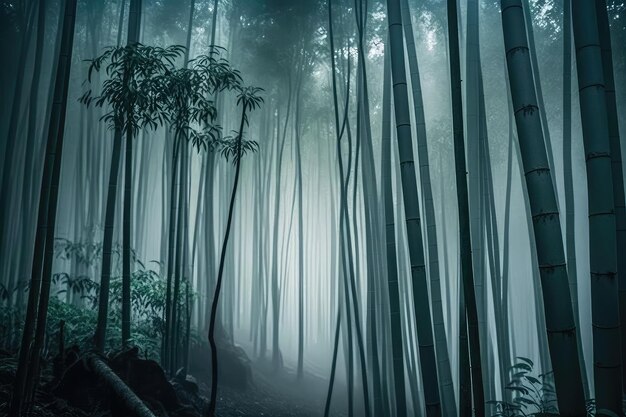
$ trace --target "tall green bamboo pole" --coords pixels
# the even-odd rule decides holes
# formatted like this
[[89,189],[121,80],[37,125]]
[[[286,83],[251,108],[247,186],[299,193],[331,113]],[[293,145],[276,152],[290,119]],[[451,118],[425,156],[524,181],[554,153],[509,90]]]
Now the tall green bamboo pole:
[[[94,339],[95,346],[98,351],[103,351],[106,337],[106,331],[108,316],[109,292],[111,269],[113,234],[118,181],[119,175],[119,166],[121,159],[121,148],[123,137],[121,128],[115,128],[113,148],[105,212],[105,222],[103,242],[103,254],[99,297],[98,304],[98,315]],[[128,25],[127,44],[132,44],[139,41],[139,32],[141,0],[131,0]],[[123,299],[130,300],[130,246],[126,255],[128,259],[128,270]],[[128,302],[122,316],[128,315],[128,325],[124,325],[123,331],[129,339],[130,335],[129,319],[130,302]],[[127,175],[132,171],[132,162],[125,169]],[[132,176],[128,175],[129,180],[132,185]],[[130,206],[127,211],[130,219]],[[128,190],[133,190],[131,185]]]
[[[367,56],[364,45],[368,12],[368,1],[362,0],[355,0],[355,12],[358,38],[357,45],[359,56],[357,68],[358,74],[357,78],[358,86],[357,99],[358,103],[357,110],[357,143],[362,142],[361,162],[363,208],[365,220],[365,234],[367,238],[364,244],[366,249],[367,263],[367,305],[366,324],[369,330],[367,335],[368,359],[372,373],[373,408],[376,415],[384,416],[383,410],[379,352],[379,342],[380,336],[377,326],[378,311],[377,304],[379,298],[377,288],[383,273],[380,257],[376,255],[382,253],[382,219],[378,204],[379,200],[373,152],[370,113],[370,106],[367,69]],[[357,232],[355,227],[355,238]]]
[[[479,417],[484,416],[484,393],[482,367],[480,356],[480,340],[477,308],[472,260],[472,244],[470,230],[470,221],[467,173],[465,155],[465,146],[463,126],[463,117],[461,85],[457,0],[447,0],[448,27],[452,104],[455,168],[460,237],[460,248],[463,303],[465,304],[465,315],[461,310],[460,331],[462,336],[467,328],[471,376],[475,415]],[[467,401],[463,399],[463,395],[468,393],[462,386],[461,391],[460,408],[467,410]],[[467,363],[464,344],[461,348],[461,365]],[[466,370],[463,366],[461,370],[461,381],[467,381]],[[461,336],[461,343],[465,344],[465,340]]]
[[401,178],[406,221],[405,224],[407,233],[417,331],[418,336],[420,361],[427,417],[441,416],[441,406],[437,368],[433,337],[433,331],[424,256],[424,249],[420,215],[420,204],[415,170],[405,64],[401,8],[399,0],[387,0],[388,11],[389,39],[397,136],[401,170]]
[[[301,140],[301,98],[302,82],[300,81],[297,86],[294,125],[295,132],[294,136],[296,151],[296,177],[298,208],[298,345],[297,368],[297,378],[301,380],[303,376],[304,358],[304,273],[305,275],[304,266],[305,259],[304,252],[304,241],[303,198],[302,163]],[[302,67],[298,70],[302,75]]]
[[[124,176],[124,200],[122,226],[122,294],[121,321],[122,343],[125,347],[129,342],[131,337],[131,267],[132,203],[132,175],[133,161],[132,156],[134,135],[131,129],[126,132]],[[142,0],[130,0],[129,9],[129,24],[127,45],[131,45],[139,42]],[[130,108],[126,117],[132,118]]]
[[569,289],[556,194],[551,176],[545,144],[534,82],[523,9],[521,0],[501,0],[502,22],[510,87],[525,178],[527,186],[542,287],[548,340],[560,413],[564,416],[585,416],[585,406],[578,354],[577,335]]
[[440,388],[442,399],[443,415],[453,417],[456,413],[456,403],[448,351],[442,305],[437,231],[431,180],[427,138],[421,82],[409,4],[408,0],[401,0],[401,7],[402,19],[410,73],[411,87],[411,92],[413,99],[413,109],[416,125],[417,154],[420,172],[420,182],[424,205],[424,216],[426,224],[426,230],[428,262],[433,320],[438,369],[440,377]]
[[605,86],[605,97],[608,120],[609,141],[611,154],[615,213],[617,237],[617,253],[622,255],[617,257],[617,266],[619,294],[620,321],[622,372],[622,390],[626,389],[626,330],[626,255],[626,206],[624,188],[624,175],[622,161],[622,152],[620,140],[613,65],[610,28],[606,0],[596,0],[597,17]]
[[[572,39],[571,16],[571,0],[565,0],[563,14],[563,101],[562,105],[563,117],[563,141],[563,169],[565,204],[565,234],[567,266],[575,323],[580,330],[580,320],[578,294],[578,282],[575,231],[575,213],[574,188],[572,166],[572,102],[571,98],[572,70]],[[590,398],[589,384],[582,346],[582,337],[577,338],[585,398]]]
[[599,34],[596,5],[591,1],[572,1],[572,21],[574,32],[582,129],[586,158],[589,218],[589,236],[594,362],[594,374],[597,409],[607,409],[619,415],[622,411],[622,387],[618,283],[616,278],[617,270],[617,250],[614,187],[607,103],[606,99],[601,42]]
[[[37,376],[40,352],[43,346],[52,273],[55,223],[56,217],[64,135],[65,121],[72,54],[77,0],[66,0],[62,30],[61,45],[57,59],[57,71],[55,80],[50,122],[47,133],[46,152],[38,211],[38,221],[32,271],[25,322],[18,359],[18,363],[9,412],[10,417],[19,417],[22,412],[23,402],[32,395],[24,390],[33,387],[33,382]],[[35,339],[33,342],[33,330],[35,330],[35,319],[37,325]]]
[[227,222],[222,245],[220,252],[220,256],[216,281],[216,286],[211,306],[211,311],[208,335],[208,338],[211,350],[211,387],[209,408],[206,413],[206,417],[215,417],[215,413],[217,400],[218,372],[218,362],[217,347],[215,337],[215,329],[217,312],[223,279],[226,253],[228,243],[230,236],[233,216],[240,176],[241,168],[241,159],[243,156],[243,130],[247,119],[246,114],[248,110],[248,105],[244,100],[242,103],[242,113],[241,120],[237,134],[237,142],[236,153],[233,157],[235,166],[235,176],[233,182],[228,210]]
[[402,339],[402,330],[401,309],[399,291],[394,212],[391,167],[391,138],[392,134],[391,127],[391,81],[389,51],[385,50],[385,56],[383,80],[382,135],[382,160],[381,164],[384,205],[384,212],[386,227],[387,284],[389,294],[391,337],[393,367],[392,371],[395,388],[392,395],[395,395],[396,417],[407,417],[406,394],[404,372],[404,363]]

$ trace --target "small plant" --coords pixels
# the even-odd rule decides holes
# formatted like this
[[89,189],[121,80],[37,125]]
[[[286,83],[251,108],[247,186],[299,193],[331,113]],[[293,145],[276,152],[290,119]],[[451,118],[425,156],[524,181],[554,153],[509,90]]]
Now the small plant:
[[515,362],[509,371],[509,381],[504,388],[513,399],[510,401],[488,401],[487,403],[495,406],[495,412],[491,416],[506,417],[547,416],[553,416],[558,415],[556,396],[552,379],[552,372],[548,372],[540,375],[533,375],[533,361],[524,357],[517,357]]
[[[487,404],[493,405],[496,411],[490,414],[494,417],[528,417],[532,416],[541,417],[559,416],[558,411],[556,393],[552,377],[552,371],[537,375],[533,374],[534,361],[524,357],[517,357],[515,363],[509,368],[509,381],[504,388],[508,393],[507,397],[512,398],[512,401],[488,401]],[[587,417],[602,416],[608,416],[613,417],[612,413],[601,410],[596,411],[595,400],[586,401]]]
[[[160,343],[163,331],[163,324],[162,317],[165,300],[165,282],[156,271],[143,268],[133,271],[131,283],[131,302],[133,321],[133,334],[132,343],[140,349],[144,356],[153,359],[158,359],[160,352]],[[90,349],[93,343],[93,331],[97,318],[97,298],[99,290],[99,285],[88,277],[81,277],[73,280],[67,273],[56,274],[57,279],[64,282],[69,290],[78,291],[72,282],[80,283],[84,292],[83,299],[87,300],[87,304],[82,307],[67,303],[56,297],[51,298],[47,334],[49,343],[46,350],[51,354],[55,354],[58,350],[58,340],[55,336],[59,331],[59,323],[64,322],[66,345],[78,345],[82,351]],[[111,282],[111,309],[108,318],[108,327],[113,330],[107,333],[106,350],[113,350],[119,348],[120,344],[122,288],[122,280],[119,276],[113,278]],[[181,296],[179,301],[180,305],[186,300]],[[61,289],[58,296],[67,290]]]
[[[82,352],[93,348],[93,330],[97,321],[97,310],[100,285],[88,274],[71,274],[63,270],[54,274],[52,278],[55,288],[50,300],[46,334],[46,344],[43,351],[45,356],[54,356],[59,350],[59,341],[60,323],[64,322],[64,337],[66,346],[77,345]],[[132,342],[146,358],[158,360],[160,355],[160,346],[164,328],[163,317],[165,302],[165,279],[157,272],[161,266],[156,260],[144,265],[132,250],[134,266],[131,281]],[[89,243],[75,242],[65,239],[55,239],[55,255],[58,259],[73,260],[88,267],[99,263],[102,254],[100,242]],[[107,318],[107,327],[112,330],[106,334],[105,351],[118,349],[121,344],[121,323],[122,277],[118,274],[111,278],[110,296],[110,312]],[[23,316],[16,307],[0,306],[0,335],[4,348],[12,348],[19,335],[19,329],[23,328]],[[176,304],[181,308],[186,304],[186,295],[192,300],[196,295],[190,287],[188,291],[184,281]],[[0,301],[4,302],[21,287],[10,289],[0,286]],[[80,303],[67,302],[67,292],[80,299]],[[120,258],[121,249],[120,245],[115,245],[113,250]],[[192,332],[191,338],[196,341],[199,337]]]

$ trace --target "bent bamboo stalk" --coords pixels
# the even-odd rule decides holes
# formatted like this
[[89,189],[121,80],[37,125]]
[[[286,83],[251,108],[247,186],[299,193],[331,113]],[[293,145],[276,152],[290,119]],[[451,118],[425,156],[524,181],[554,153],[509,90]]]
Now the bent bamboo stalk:
[[143,402],[113,370],[98,356],[93,354],[87,356],[86,361],[88,366],[111,390],[117,399],[119,399],[124,406],[128,411],[130,415],[138,417],[156,417],[147,407]]

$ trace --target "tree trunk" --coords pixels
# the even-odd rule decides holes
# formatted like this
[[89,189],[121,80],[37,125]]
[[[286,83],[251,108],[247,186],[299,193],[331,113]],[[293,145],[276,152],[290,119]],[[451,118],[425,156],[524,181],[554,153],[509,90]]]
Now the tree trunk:
[[[10,223],[7,221],[11,206],[11,193],[12,181],[13,161],[16,157],[15,145],[19,143],[17,136],[18,126],[21,114],[24,77],[32,32],[31,28],[35,8],[33,7],[23,21],[22,28],[22,35],[17,67],[17,76],[13,93],[6,145],[3,150],[4,154],[2,160],[3,164],[1,172],[0,192],[3,198],[0,204],[0,252],[4,254],[6,246],[9,242],[5,242],[8,238],[8,231]],[[0,263],[0,268],[4,268],[6,260]]]
[[598,409],[607,409],[619,415],[622,411],[622,387],[618,283],[616,278],[617,268],[617,252],[614,186],[611,151],[611,130],[609,126],[601,45],[598,27],[597,11],[594,2],[573,1],[572,6],[572,20],[574,31],[582,129],[586,157],[589,215],[589,236],[593,337],[594,371],[596,402]]
[[[43,52],[43,43],[45,32],[45,0],[39,0],[37,6],[36,46],[30,90],[28,117],[28,126],[25,155],[23,167],[23,182],[21,196],[21,239],[19,257],[19,276],[13,278],[14,274],[9,274],[9,284],[5,286],[11,292],[15,286],[19,286],[19,281],[28,282],[32,259],[33,215],[33,204],[37,194],[31,190],[36,190],[36,184],[33,180],[33,164],[35,160],[40,161],[36,156],[40,153],[34,151],[39,133],[37,127],[39,102],[38,97],[41,74],[41,64]],[[21,315],[21,304],[18,294],[17,310]],[[6,300],[8,306],[11,306],[12,294]],[[1,204],[7,203],[12,200],[7,196]],[[6,238],[2,233],[0,225],[0,241]],[[0,253],[8,254],[8,252],[2,252],[2,242],[0,242]],[[12,344],[11,337],[7,337],[7,342]],[[4,221],[4,217],[0,216],[0,224]],[[17,136],[9,140],[18,141]],[[3,267],[0,262],[0,272]]]
[[[373,411],[378,416],[383,416],[388,408],[382,401],[381,397],[382,393],[381,382],[379,352],[379,333],[377,327],[377,322],[380,315],[378,305],[382,298],[377,290],[382,283],[381,279],[384,274],[381,259],[383,251],[382,243],[384,231],[383,219],[380,211],[372,142],[369,91],[367,73],[367,55],[364,48],[368,10],[368,1],[358,0],[355,4],[355,14],[357,29],[358,64],[357,69],[358,88],[357,95],[357,129],[359,141],[362,145],[361,158],[361,168],[363,209],[366,237],[364,241],[366,257],[367,277],[366,323],[367,329],[368,359],[372,374]],[[355,226],[355,243],[357,230]]]
[[[514,142],[514,117],[510,94],[510,87],[508,81],[508,73],[505,67],[505,74],[507,85],[507,101],[508,113],[507,111],[508,135],[507,164],[505,197],[503,231],[502,270],[502,312],[504,316],[502,319],[503,324],[508,328],[509,324],[508,297],[508,284],[510,277],[510,240],[512,204],[511,206],[512,190],[513,164]],[[511,363],[509,361],[506,368],[501,369],[505,381],[509,381]],[[503,398],[507,401],[512,400],[512,392],[503,392]],[[509,332],[506,332],[507,345],[510,337]],[[510,361],[511,352],[509,350],[508,355],[508,360]]]
[[[175,247],[179,204],[178,194],[180,177],[179,156],[182,146],[181,141],[177,136],[174,140],[172,156],[171,171],[171,181],[169,198],[170,202],[168,235],[167,266],[166,291],[164,324],[165,324],[161,353],[161,361],[162,365],[166,371],[170,371],[171,358],[172,330],[172,324],[173,308],[175,308],[175,304],[173,300],[173,284],[174,276],[177,272],[175,268],[176,245]],[[166,133],[166,141],[168,136]]]
[[217,348],[215,338],[215,328],[217,311],[221,289],[222,285],[226,251],[230,234],[232,223],[234,208],[239,181],[241,165],[243,132],[246,117],[247,105],[243,102],[243,107],[241,121],[238,133],[238,139],[237,153],[235,157],[235,176],[232,189],[225,232],[221,252],[216,282],[216,286],[212,304],[208,338],[211,350],[211,388],[210,401],[207,416],[214,417],[216,408],[217,396],[218,370],[218,365]]
[[[131,255],[132,250],[131,246],[132,224],[132,173],[133,161],[132,154],[133,146],[132,142],[134,138],[130,128],[126,133],[125,171],[124,178],[124,200],[122,230],[122,291],[121,322],[122,342],[123,346],[127,346],[130,341],[131,335]],[[139,36],[141,17],[141,6],[142,0],[130,0],[129,11],[129,23],[127,44],[131,45],[139,42]],[[132,117],[129,111],[128,118]]]
[[391,167],[392,160],[391,155],[391,138],[392,134],[391,127],[391,81],[389,52],[385,51],[383,82],[382,123],[382,159],[381,163],[382,179],[382,187],[384,195],[384,211],[386,227],[386,241],[387,283],[389,295],[391,337],[393,364],[393,375],[396,412],[396,417],[406,417],[407,413],[402,336],[401,306],[400,302],[398,276],[398,267],[396,251],[396,242]]
[[578,357],[577,335],[569,289],[556,196],[547,156],[534,83],[533,75],[526,34],[522,4],[520,0],[502,0],[501,4],[503,29],[511,95],[518,133],[518,137],[530,203],[537,257],[539,265],[542,286],[548,341],[554,374],[555,384],[560,413],[564,416],[585,416],[584,397]]
[[[501,272],[500,257],[500,245],[498,233],[491,159],[488,138],[484,91],[482,69],[479,68],[479,118],[480,122],[479,141],[481,160],[481,186],[487,249],[489,264],[489,275],[491,279],[491,293],[495,316],[494,316],[496,347],[494,354],[488,353],[488,357],[495,363],[495,354],[499,357],[497,362],[500,380],[500,386],[504,387],[508,382],[504,376],[511,365],[507,313],[507,304],[505,300],[508,296]],[[489,385],[492,396],[495,398],[495,383]],[[490,373],[495,375],[495,364]]]
[[[575,323],[577,328],[581,330],[579,307],[577,265],[575,233],[575,211],[574,188],[572,166],[573,162],[572,153],[572,108],[571,95],[572,73],[572,42],[571,13],[571,0],[565,0],[563,4],[564,10],[562,26],[563,30],[563,125],[562,129],[563,135],[563,169],[565,204],[565,235],[568,276]],[[582,380],[586,399],[590,398],[589,386],[582,345],[582,336],[577,339]]]
[[281,198],[282,162],[286,136],[286,131],[290,114],[292,98],[292,84],[290,79],[287,106],[282,134],[277,128],[277,146],[276,179],[274,199],[273,245],[272,256],[272,275],[271,292],[273,316],[272,317],[272,363],[275,371],[281,367],[282,357],[279,346],[280,308],[280,292],[279,277],[280,269],[278,263],[278,238]]
[[605,87],[605,98],[606,104],[613,184],[616,230],[617,254],[622,254],[617,259],[617,268],[619,292],[620,329],[621,341],[622,378],[622,389],[626,390],[626,350],[626,256],[622,256],[626,253],[626,207],[624,189],[624,177],[622,161],[622,152],[620,140],[613,65],[610,28],[606,0],[597,0],[596,4],[597,18]]
[[126,0],[122,0],[120,7],[120,11],[118,23],[117,44],[117,46],[121,46],[122,39],[123,25],[124,18],[125,14],[126,4]]
[[127,130],[125,141],[124,199],[122,230],[122,281],[121,324],[121,330],[122,344],[125,348],[130,343],[131,333],[131,231],[132,195],[132,174],[133,160],[132,156],[133,144],[133,135],[131,130]]
[[86,362],[89,367],[105,384],[115,396],[115,397],[123,406],[129,416],[140,417],[156,417],[135,393],[119,377],[99,356],[91,354],[87,356]]
[[122,135],[120,130],[116,130],[114,134],[113,148],[109,176],[105,215],[102,256],[102,263],[98,304],[97,322],[94,337],[95,348],[98,352],[103,353],[105,346],[109,304],[109,295],[111,272],[113,236],[119,169],[121,155]]
[[[109,304],[109,290],[110,286],[112,251],[117,193],[117,187],[119,176],[119,166],[121,159],[121,148],[123,137],[121,128],[115,129],[108,190],[106,202],[104,226],[100,288],[98,300],[98,312],[96,328],[94,336],[96,351],[103,352],[105,346]],[[130,9],[133,14],[129,15],[127,44],[138,42],[139,11],[142,0],[131,0]],[[120,22],[123,21],[124,4],[122,5],[120,18]],[[118,34],[118,44],[119,44],[121,33],[121,24]]]
[[[55,225],[63,145],[67,100],[74,34],[76,7],[77,0],[67,0],[65,4],[61,44],[58,57],[51,117],[47,135],[46,156],[42,180],[38,214],[38,224],[36,236],[32,272],[25,323],[19,355],[10,412],[10,417],[18,417],[21,413],[24,400],[30,398],[31,393],[25,389],[33,387],[38,374],[39,358],[44,339],[52,271]],[[37,319],[36,337],[33,343],[33,331]]]
[[186,184],[187,162],[188,155],[187,144],[184,138],[179,138],[180,154],[179,170],[176,177],[178,182],[177,186],[176,205],[177,206],[175,222],[176,222],[174,239],[175,243],[174,259],[172,259],[173,283],[171,303],[171,313],[169,325],[169,361],[168,365],[170,374],[175,374],[177,370],[179,339],[178,341],[179,319],[179,307],[182,266],[184,234],[184,188]]
[[402,187],[406,221],[406,226],[413,287],[413,294],[419,345],[419,353],[427,417],[436,417],[441,415],[441,407],[437,369],[433,338],[433,331],[424,258],[424,250],[420,216],[420,204],[417,188],[417,183],[414,165],[406,75],[402,31],[400,0],[387,0],[388,12],[389,36],[393,90],[398,147],[400,159]]
[[298,203],[298,278],[298,346],[297,369],[297,378],[301,379],[303,375],[304,345],[304,229],[303,210],[302,167],[301,144],[300,119],[300,101],[301,83],[300,81],[296,94],[295,120],[296,170],[297,197]]
[[[532,69],[534,77],[535,89],[536,91],[545,143],[549,166],[553,172],[552,178],[555,190],[558,196],[557,177],[558,173],[556,171],[552,148],[552,144],[545,107],[538,61],[537,57],[532,20],[530,5],[528,0],[523,0],[523,7],[525,14],[525,19]],[[558,206],[558,198],[557,200],[557,208]]]
[[[484,403],[485,405],[482,371],[480,342],[478,322],[478,312],[474,284],[474,279],[472,261],[472,244],[470,230],[470,220],[463,126],[463,116],[461,90],[458,22],[457,0],[448,0],[447,5],[451,80],[455,169],[460,237],[461,271],[465,314],[461,311],[460,315],[463,320],[459,322],[461,336],[466,330],[469,337],[469,351],[471,372],[472,390],[476,417],[484,417]],[[461,388],[460,408],[462,409],[468,404],[463,399],[463,394],[469,394],[469,387]],[[464,351],[466,342],[461,338],[461,359],[465,359]],[[463,368],[468,365],[465,360],[461,360],[459,364]],[[461,376],[466,375],[468,369],[461,369]],[[467,382],[469,377],[460,379]]]
[[403,26],[410,72],[414,116],[416,121],[416,133],[421,189],[424,201],[424,216],[426,224],[426,230],[428,262],[433,320],[438,369],[440,377],[440,390],[442,397],[443,416],[451,417],[456,415],[456,403],[448,351],[443,314],[439,261],[439,249],[430,171],[430,167],[421,82],[409,4],[408,0],[402,0],[401,9]]
[[330,406],[332,397],[333,388],[335,379],[336,364],[337,360],[340,330],[341,316],[338,310],[335,328],[333,350],[333,354],[331,364],[331,372],[329,380],[329,384],[325,403],[324,412],[324,417],[329,417]]
[[[464,107],[465,115],[466,154],[469,211],[470,219],[470,234],[472,253],[472,262],[474,282],[473,292],[476,298],[480,339],[480,357],[486,373],[490,375],[493,371],[490,361],[490,344],[487,335],[487,316],[486,283],[487,269],[485,251],[485,206],[481,197],[483,193],[483,183],[481,175],[484,171],[484,162],[480,144],[482,139],[480,99],[479,95],[482,84],[479,38],[479,9],[477,0],[468,0],[466,17],[465,58],[465,77],[464,81],[466,106]],[[492,392],[493,384],[486,383],[486,400],[492,400]],[[469,292],[470,288],[466,286],[465,290]]]

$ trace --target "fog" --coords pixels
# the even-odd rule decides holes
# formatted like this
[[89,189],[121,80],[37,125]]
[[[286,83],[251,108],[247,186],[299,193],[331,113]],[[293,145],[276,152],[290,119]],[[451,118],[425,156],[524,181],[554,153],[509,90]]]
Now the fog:
[[[626,129],[626,4],[621,1],[489,0],[299,0],[8,0],[0,2],[0,160],[2,164],[0,214],[0,297],[2,360],[9,364],[0,409],[8,415],[34,415],[42,391],[89,415],[184,415],[137,387],[132,371],[119,371],[116,359],[135,348],[134,361],[151,361],[191,415],[354,416],[584,415],[623,415],[626,369],[626,220],[623,166]],[[111,368],[149,414],[140,414],[123,395],[118,413],[95,397],[80,405],[75,398],[85,396],[73,378],[79,359]],[[198,387],[189,394],[181,380]]]

